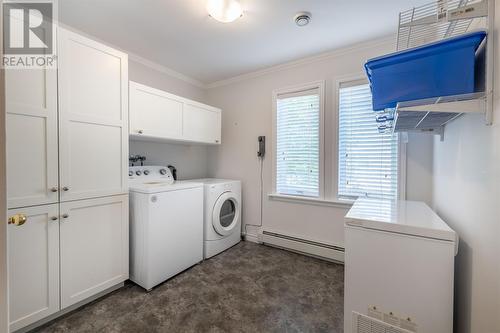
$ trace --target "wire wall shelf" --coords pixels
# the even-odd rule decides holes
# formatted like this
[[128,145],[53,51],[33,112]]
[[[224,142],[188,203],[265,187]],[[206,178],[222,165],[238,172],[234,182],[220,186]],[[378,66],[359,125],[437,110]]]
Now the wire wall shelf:
[[444,125],[457,118],[464,113],[479,113],[484,114],[488,125],[492,124],[493,104],[493,48],[494,12],[495,0],[438,0],[431,3],[405,11],[400,13],[397,40],[397,52],[457,36],[476,30],[485,30],[488,34],[478,53],[477,85],[480,91],[476,93],[452,96],[445,96],[407,102],[399,102],[396,108],[385,111],[382,120],[387,119],[386,123],[377,119],[380,131],[408,132],[417,131],[443,135]]
[[479,22],[488,16],[488,0],[439,0],[420,7],[416,7],[400,13],[397,43],[397,51],[420,46],[425,44],[460,35],[470,31],[471,27],[485,27],[483,22]]

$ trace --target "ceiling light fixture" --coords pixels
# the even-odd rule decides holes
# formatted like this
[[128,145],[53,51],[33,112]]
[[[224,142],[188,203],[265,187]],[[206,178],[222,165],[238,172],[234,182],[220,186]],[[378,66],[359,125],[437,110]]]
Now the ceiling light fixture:
[[227,23],[232,22],[242,16],[243,12],[241,5],[237,0],[208,0],[206,8],[210,16],[220,22]]
[[297,25],[297,26],[301,27],[305,26],[309,24],[311,20],[311,14],[308,12],[300,12],[295,15],[294,20]]

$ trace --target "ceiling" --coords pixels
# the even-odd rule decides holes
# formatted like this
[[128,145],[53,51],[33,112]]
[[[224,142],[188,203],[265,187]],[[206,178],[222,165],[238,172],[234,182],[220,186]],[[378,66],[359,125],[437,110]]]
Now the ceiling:
[[[65,24],[129,52],[207,84],[264,68],[379,37],[387,36],[396,32],[399,11],[430,1],[428,0],[241,0],[245,15],[235,22],[227,24],[220,23],[209,17],[205,10],[205,0],[60,0],[59,5],[59,19]],[[312,12],[312,21],[307,27],[299,28],[293,23],[293,16],[300,11]]]

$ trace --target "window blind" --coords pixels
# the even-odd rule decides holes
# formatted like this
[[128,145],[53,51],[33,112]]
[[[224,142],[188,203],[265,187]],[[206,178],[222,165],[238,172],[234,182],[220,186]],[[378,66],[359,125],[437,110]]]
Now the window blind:
[[353,199],[359,197],[365,197],[385,199],[397,199],[398,195],[398,136],[390,133],[379,133],[375,119],[375,114],[372,108],[371,92],[368,84],[356,82],[341,85],[339,93],[339,163],[338,194],[340,198]]
[[315,197],[319,197],[320,191],[319,177],[320,163],[320,101],[319,88],[307,91],[278,95],[276,103],[277,116],[276,123],[276,191],[280,194]]

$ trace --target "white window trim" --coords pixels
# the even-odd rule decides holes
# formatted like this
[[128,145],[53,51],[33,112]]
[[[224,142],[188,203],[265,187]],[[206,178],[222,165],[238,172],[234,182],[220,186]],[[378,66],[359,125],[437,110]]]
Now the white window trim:
[[407,178],[407,153],[408,133],[400,133],[399,138],[399,145],[398,178],[398,182],[399,200],[406,200],[406,194],[407,196],[406,190]]
[[325,117],[325,80],[321,80],[304,84],[285,87],[273,91],[272,98],[272,169],[272,193],[268,195],[273,198],[283,197],[282,198],[296,199],[296,201],[302,201],[310,202],[310,198],[281,194],[276,193],[276,181],[277,177],[276,172],[277,164],[276,166],[277,132],[277,101],[279,95],[315,89],[319,90],[320,103],[319,101],[320,110],[319,147],[320,152],[319,169],[319,198],[312,198],[314,201],[315,199],[324,200],[324,194],[325,182],[324,175],[325,163],[324,159],[325,153],[324,143],[325,139],[324,121]]
[[[338,166],[339,160],[338,156],[339,150],[339,94],[340,88],[343,83],[348,83],[358,81],[368,83],[365,73],[361,72],[357,74],[334,77],[334,89],[333,93],[334,103],[334,127],[335,133],[333,143],[333,149],[334,149],[332,157],[333,167],[333,176],[331,182],[334,197],[336,202],[348,202],[352,203],[356,200],[348,200],[339,198],[338,193],[338,184],[339,170]],[[398,199],[402,200],[406,200],[406,181],[407,167],[406,169],[407,161],[407,143],[408,139],[406,134],[399,135],[399,145],[398,149],[399,153],[398,160]]]
[[353,205],[353,201],[347,200],[337,201],[329,199],[323,199],[304,197],[300,197],[291,195],[287,195],[271,193],[267,195],[270,200],[284,202],[310,205],[321,206],[325,206],[341,208],[348,209]]

